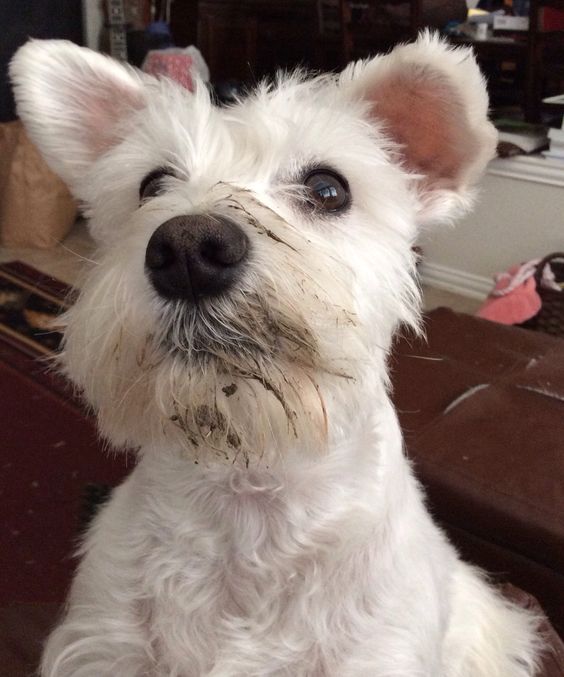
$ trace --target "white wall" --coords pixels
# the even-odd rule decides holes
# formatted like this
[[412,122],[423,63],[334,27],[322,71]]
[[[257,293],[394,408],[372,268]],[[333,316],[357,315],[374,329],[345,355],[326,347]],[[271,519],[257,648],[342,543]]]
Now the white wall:
[[492,274],[507,269],[510,265],[543,256],[554,251],[564,251],[564,165],[558,170],[547,172],[541,163],[539,171],[526,165],[521,179],[518,172],[512,171],[508,161],[497,160],[482,182],[480,199],[472,213],[451,229],[443,229],[423,237],[424,262],[422,269],[423,280],[433,285],[475,297],[483,296],[490,289]]

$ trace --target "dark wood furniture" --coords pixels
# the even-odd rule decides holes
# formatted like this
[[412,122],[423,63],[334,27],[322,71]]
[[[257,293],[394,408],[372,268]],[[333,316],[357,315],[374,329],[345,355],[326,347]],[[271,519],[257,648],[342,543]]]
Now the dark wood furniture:
[[525,119],[529,122],[540,122],[543,108],[542,98],[549,95],[562,93],[564,89],[564,31],[546,31],[542,29],[541,14],[542,10],[547,7],[564,11],[564,0],[531,0],[529,14],[529,30],[513,37],[496,37],[481,41],[466,39],[452,39],[457,44],[464,44],[472,46],[487,77],[493,107],[513,104],[522,107]]
[[[443,27],[448,19],[463,20],[466,9],[463,0],[451,0],[441,3],[433,0],[283,0],[176,0],[172,6],[172,31],[178,45],[193,43],[198,45],[208,63],[214,82],[233,78],[249,84],[282,68],[292,68],[300,65],[324,71],[339,69],[351,60],[386,51],[398,42],[412,40],[423,26]],[[542,108],[541,98],[549,93],[558,93],[558,81],[564,83],[564,32],[548,33],[539,29],[539,16],[544,7],[564,8],[564,0],[530,0],[530,30],[517,39],[499,37],[482,41],[453,39],[455,43],[472,45],[487,76],[494,107],[509,104],[522,106],[527,120],[538,121]]]
[[494,574],[497,580],[508,580],[536,596],[560,633],[564,634],[564,444],[562,422],[564,415],[564,341],[547,334],[503,325],[440,308],[425,317],[425,339],[406,338],[396,343],[391,366],[394,399],[405,435],[406,448],[427,491],[430,508],[464,556]]
[[422,0],[395,0],[384,2],[377,0],[372,0],[364,2],[356,2],[348,0],[341,0],[343,43],[343,55],[345,63],[378,52],[386,52],[397,43],[413,40],[422,26]]
[[527,98],[528,57],[526,37],[524,33],[521,39],[514,39],[507,37],[494,37],[484,40],[473,40],[469,38],[451,38],[451,42],[456,45],[470,46],[474,51],[488,83],[488,88],[490,96],[490,104],[493,110],[505,107],[521,107],[524,111]]
[[[556,9],[564,12],[564,0],[530,0],[530,24],[527,43],[527,70],[525,100],[525,111],[527,119],[531,121],[539,121],[542,108],[542,98],[548,93],[558,94],[564,92],[564,30],[556,31],[542,31],[540,25],[540,16],[543,9],[548,8]],[[550,87],[551,83],[556,83],[556,89],[551,92]]]
[[267,0],[178,0],[173,4],[172,23],[173,34],[177,44],[197,43],[207,61],[214,80],[234,78],[249,82],[280,69],[304,66],[322,70],[333,70],[341,67],[351,60],[387,50],[397,42],[413,39],[422,25],[421,0],[392,0],[384,3],[374,0],[363,2],[348,0],[281,0],[274,2]]
[[173,4],[172,17],[172,30],[176,43],[180,45],[191,43],[197,44],[208,64],[214,81],[233,79],[251,83],[281,68],[292,68],[298,66],[315,67],[315,38],[317,27],[316,0],[281,0],[277,2],[266,0],[178,0]]
[[317,16],[317,28],[315,44],[315,64],[318,69],[323,72],[344,66],[346,62],[343,46],[343,0],[317,0],[316,4]]

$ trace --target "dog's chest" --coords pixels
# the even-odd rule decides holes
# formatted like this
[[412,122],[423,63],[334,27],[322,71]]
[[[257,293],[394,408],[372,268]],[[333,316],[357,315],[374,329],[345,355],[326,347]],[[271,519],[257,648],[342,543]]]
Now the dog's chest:
[[[326,475],[291,477],[286,486],[277,479],[245,473],[186,473],[182,464],[159,465],[158,469],[142,462],[102,517],[114,525],[120,545],[115,547],[131,564],[131,597],[142,632],[161,675],[184,677],[263,676],[321,677],[325,675],[388,675],[392,665],[398,674],[433,674],[424,670],[436,663],[436,652],[418,647],[416,627],[418,614],[426,613],[431,630],[438,610],[429,608],[428,596],[420,594],[434,584],[423,559],[418,559],[417,580],[409,581],[406,561],[395,559],[389,549],[391,524],[383,541],[378,534],[376,517],[355,507],[359,487],[349,496],[332,493]],[[398,590],[409,597],[409,611],[398,610]]]
[[366,563],[362,556],[335,557],[343,548],[348,535],[330,523],[335,518],[328,509],[322,517],[316,504],[293,503],[276,484],[237,486],[241,479],[233,477],[228,481],[199,481],[179,486],[178,479],[171,476],[167,493],[160,483],[145,488],[142,509],[135,520],[145,528],[139,597],[145,600],[142,611],[146,628],[164,674],[195,675],[314,675],[335,674],[345,655],[360,654],[351,647],[363,644],[363,639],[375,629],[376,623],[366,622],[372,613],[364,582]]

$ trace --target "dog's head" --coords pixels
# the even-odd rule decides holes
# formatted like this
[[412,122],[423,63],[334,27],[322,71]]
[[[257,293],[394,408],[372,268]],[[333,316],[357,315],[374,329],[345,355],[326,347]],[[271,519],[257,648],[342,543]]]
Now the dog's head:
[[345,433],[385,383],[385,359],[394,329],[400,322],[415,323],[419,306],[412,247],[419,223],[448,219],[468,205],[473,184],[494,152],[495,132],[487,120],[487,94],[479,71],[469,50],[454,50],[426,33],[415,44],[397,47],[391,54],[349,66],[341,75],[308,79],[300,74],[284,76],[229,109],[215,108],[203,83],[191,94],[171,82],[145,76],[100,55],[61,41],[33,41],[20,49],[10,67],[20,114],[41,152],[85,206],[100,251],[74,307],[68,312],[63,361],[67,372],[96,410],[102,433],[116,445],[185,448],[192,457],[252,461],[293,445],[312,450]]

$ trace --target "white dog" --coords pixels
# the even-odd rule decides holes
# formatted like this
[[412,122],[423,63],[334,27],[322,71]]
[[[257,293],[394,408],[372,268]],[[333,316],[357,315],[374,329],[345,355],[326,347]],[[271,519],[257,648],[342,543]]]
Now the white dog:
[[20,114],[43,155],[85,205],[100,251],[76,304],[67,314],[63,367],[97,414],[100,431],[113,445],[139,448],[137,466],[96,518],[80,549],[81,559],[63,620],[48,640],[41,668],[45,677],[236,677],[522,677],[534,675],[538,645],[535,619],[498,596],[479,573],[463,563],[425,510],[422,494],[403,452],[400,429],[388,395],[387,358],[393,333],[400,323],[417,326],[419,301],[412,248],[418,225],[452,218],[471,203],[471,188],[494,153],[496,134],[487,117],[487,91],[470,50],[452,49],[427,33],[415,43],[348,68],[338,76],[285,76],[228,109],[215,108],[203,84],[192,94],[165,80],[156,80],[66,41],[33,41],[21,48],[10,66]]

